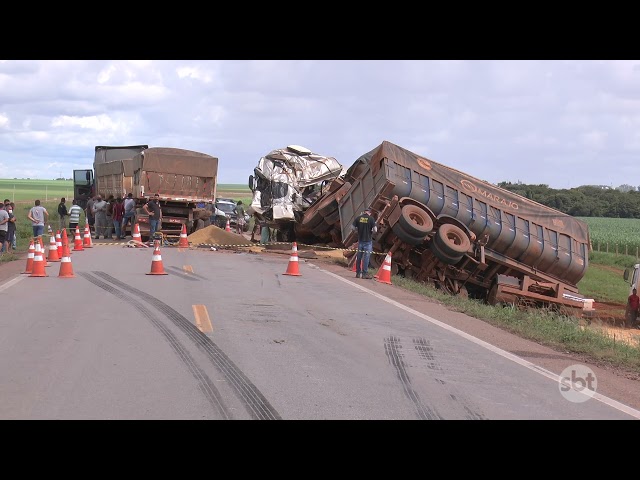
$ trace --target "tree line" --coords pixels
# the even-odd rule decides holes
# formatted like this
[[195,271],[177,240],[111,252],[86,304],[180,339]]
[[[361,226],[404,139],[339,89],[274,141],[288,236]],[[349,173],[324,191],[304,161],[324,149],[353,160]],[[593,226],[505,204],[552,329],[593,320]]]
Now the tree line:
[[624,191],[620,189],[605,188],[598,186],[584,186],[568,189],[553,189],[546,185],[529,185],[521,183],[501,182],[496,185],[502,188],[564,213],[577,217],[636,218],[640,218],[640,191],[636,190]]

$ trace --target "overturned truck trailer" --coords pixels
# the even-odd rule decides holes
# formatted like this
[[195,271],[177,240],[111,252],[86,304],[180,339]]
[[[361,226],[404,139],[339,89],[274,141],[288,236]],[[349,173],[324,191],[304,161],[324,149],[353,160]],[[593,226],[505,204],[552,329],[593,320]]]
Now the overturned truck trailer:
[[484,299],[490,304],[513,303],[553,307],[565,306],[586,311],[592,309],[592,301],[579,294],[577,284],[587,271],[590,240],[588,226],[575,218],[431,160],[386,141],[376,148],[363,155],[307,210],[295,230],[298,238],[309,243],[338,243],[347,248],[356,247],[357,235],[351,228],[352,221],[367,207],[371,207],[378,223],[378,231],[374,236],[372,263],[378,269],[387,253],[392,257],[392,273],[431,283],[448,292]]

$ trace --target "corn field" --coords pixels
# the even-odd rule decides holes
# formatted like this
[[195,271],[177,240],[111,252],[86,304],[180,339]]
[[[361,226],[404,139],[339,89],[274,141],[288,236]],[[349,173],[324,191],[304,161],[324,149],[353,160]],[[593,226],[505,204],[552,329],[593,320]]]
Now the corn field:
[[640,254],[640,219],[614,218],[586,217],[576,217],[589,225],[590,236],[593,250],[595,251],[634,256],[638,258]]

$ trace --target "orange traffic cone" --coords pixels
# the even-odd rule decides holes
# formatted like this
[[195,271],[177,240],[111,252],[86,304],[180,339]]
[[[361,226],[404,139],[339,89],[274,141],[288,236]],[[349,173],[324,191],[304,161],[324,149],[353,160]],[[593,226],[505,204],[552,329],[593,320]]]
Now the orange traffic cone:
[[30,242],[28,250],[27,261],[25,269],[26,270],[21,273],[24,274],[31,274],[33,269],[33,265],[35,250],[33,237],[30,241]]
[[68,245],[64,245],[63,250],[60,268],[58,278],[75,278],[70,257],[70,253]]
[[188,248],[189,244],[187,236],[186,226],[187,225],[183,224],[182,231],[180,235],[180,239],[179,242],[178,247],[183,247]]
[[56,244],[55,236],[52,234],[50,238],[50,243],[48,255],[47,260],[50,262],[57,262],[61,261],[58,251],[57,242]]
[[378,272],[374,278],[375,281],[388,284],[392,284],[391,281],[391,255],[387,254],[383,263]]
[[297,250],[297,245],[294,241],[292,248],[291,256],[288,264],[287,271],[283,274],[285,275],[300,276],[299,270],[299,266]]
[[230,223],[228,218],[227,220],[225,230],[225,231],[229,232],[231,231],[230,227]]
[[353,258],[354,258],[353,263],[352,270],[350,271],[354,272],[357,272],[357,262],[358,244],[356,244],[356,252]]
[[68,237],[66,228],[62,230],[61,239],[63,245],[69,245],[68,241]]
[[135,223],[133,232],[132,236],[132,240],[136,241],[141,243],[141,236],[138,223]]
[[39,236],[38,239],[43,258],[44,266],[46,267],[50,267],[51,265],[51,263],[49,263],[46,257],[44,244],[42,238],[42,236]]
[[32,272],[29,277],[47,277],[48,275],[45,270],[45,262],[42,249],[41,250],[40,242],[36,242],[34,255]]
[[76,227],[74,241],[74,251],[82,251],[84,250],[83,245],[83,241],[80,236],[80,234],[79,227]]
[[58,251],[58,252],[61,257],[63,252],[62,247],[62,243],[61,234],[59,230],[58,230],[56,234],[56,244]]
[[156,241],[152,259],[151,271],[146,275],[168,275],[164,270],[159,246],[159,241]]
[[92,248],[93,246],[91,237],[90,228],[88,222],[87,222],[85,226],[83,240],[83,247],[86,248]]

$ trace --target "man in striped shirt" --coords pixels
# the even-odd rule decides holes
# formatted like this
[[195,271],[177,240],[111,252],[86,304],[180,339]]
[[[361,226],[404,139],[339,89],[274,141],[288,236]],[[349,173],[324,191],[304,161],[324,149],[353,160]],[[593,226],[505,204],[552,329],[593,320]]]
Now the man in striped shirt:
[[80,221],[80,216],[83,210],[77,203],[77,199],[73,199],[71,208],[68,210],[69,218],[69,226],[70,234],[73,235]]

